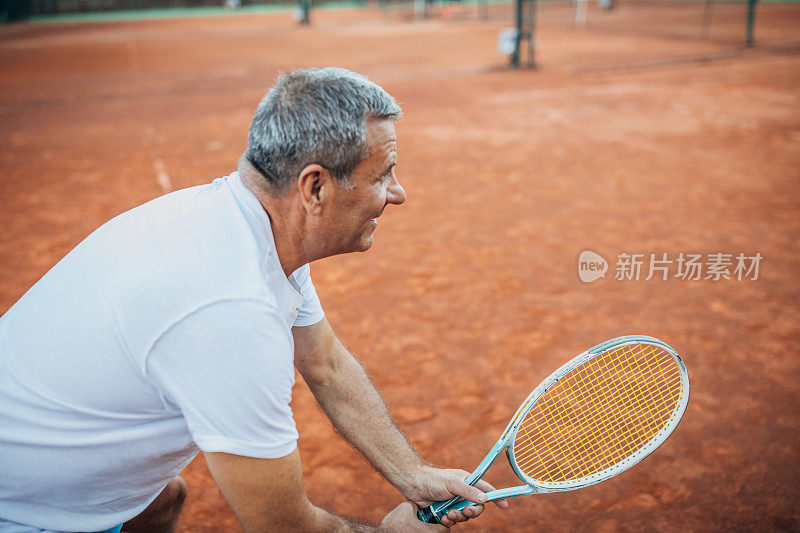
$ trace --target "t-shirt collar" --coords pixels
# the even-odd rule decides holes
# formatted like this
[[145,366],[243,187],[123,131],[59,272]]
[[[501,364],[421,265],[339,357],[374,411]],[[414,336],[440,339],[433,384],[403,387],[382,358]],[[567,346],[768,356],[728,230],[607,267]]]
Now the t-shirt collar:
[[[265,233],[267,237],[271,249],[267,261],[273,262],[272,267],[276,269],[280,274],[284,273],[278,257],[270,220],[268,214],[256,196],[247,187],[242,181],[237,170],[229,175],[229,181],[236,197],[241,200],[247,210],[261,222],[265,229]],[[287,286],[295,297],[299,297],[301,303],[305,299],[295,278],[295,271],[287,277],[283,275],[278,276],[286,281]]]

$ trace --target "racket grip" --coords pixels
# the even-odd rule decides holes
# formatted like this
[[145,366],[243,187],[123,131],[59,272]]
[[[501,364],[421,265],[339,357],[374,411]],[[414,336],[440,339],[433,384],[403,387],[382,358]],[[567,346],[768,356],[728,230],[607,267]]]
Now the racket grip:
[[418,511],[418,519],[427,523],[437,524],[441,523],[441,517],[442,517],[452,510],[461,510],[471,505],[477,505],[467,500],[461,499],[460,500],[445,506],[445,507],[438,510],[438,512],[434,512],[432,505]]
[[435,524],[439,524],[440,521],[436,514],[432,511],[432,505],[427,507],[419,510],[417,514],[418,519],[426,523]]

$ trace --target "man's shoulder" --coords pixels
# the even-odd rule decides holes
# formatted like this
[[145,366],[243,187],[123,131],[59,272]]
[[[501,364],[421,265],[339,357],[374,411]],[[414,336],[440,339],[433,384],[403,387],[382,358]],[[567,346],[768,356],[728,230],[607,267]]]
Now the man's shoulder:
[[256,298],[269,304],[277,303],[273,288],[275,275],[270,266],[276,261],[274,247],[262,224],[231,187],[228,179],[222,178],[205,185],[183,189],[156,199],[113,219],[84,242],[84,250],[75,250],[79,256],[69,267],[78,276],[86,264],[99,276],[89,286],[93,291],[103,287],[105,299],[113,299],[118,312],[132,321],[151,324],[153,331],[213,301],[235,301],[239,298]]
[[125,213],[108,223],[99,233],[108,233],[99,239],[113,248],[114,253],[124,255],[143,277],[163,275],[170,280],[199,278],[203,284],[236,284],[254,277],[261,283],[265,273],[262,267],[268,257],[275,252],[270,238],[267,214],[260,215],[241,198],[229,176],[204,185],[187,188],[165,195]]

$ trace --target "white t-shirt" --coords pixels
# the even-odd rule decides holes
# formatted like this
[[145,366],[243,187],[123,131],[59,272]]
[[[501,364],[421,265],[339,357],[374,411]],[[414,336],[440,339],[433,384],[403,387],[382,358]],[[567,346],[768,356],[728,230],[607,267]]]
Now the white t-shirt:
[[262,458],[283,457],[295,449],[297,436],[290,405],[294,376],[292,326],[308,326],[324,317],[306,265],[287,278],[279,265],[268,215],[235,173],[211,183],[171,193],[124,213],[97,229],[55,266],[0,319],[0,519],[56,530],[91,531],[106,529],[138,515],[201,449]]

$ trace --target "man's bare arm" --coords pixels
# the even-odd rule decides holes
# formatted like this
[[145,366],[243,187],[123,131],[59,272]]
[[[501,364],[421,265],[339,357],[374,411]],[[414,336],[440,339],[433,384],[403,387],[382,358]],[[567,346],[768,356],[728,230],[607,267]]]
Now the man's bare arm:
[[[394,422],[382,398],[370,381],[363,368],[339,341],[327,320],[323,320],[313,326],[293,328],[295,344],[295,364],[320,405],[338,431],[376,467],[404,496],[420,505],[437,500],[444,500],[456,494],[474,502],[485,501],[483,490],[491,490],[491,485],[480,481],[477,488],[462,483],[466,472],[454,470],[441,470],[426,466]],[[442,522],[447,526],[480,515],[483,506],[472,506],[462,511],[454,512]],[[506,508],[507,502],[501,501],[498,505]]]
[[407,503],[397,507],[384,520],[379,527],[362,524],[352,519],[335,515],[315,506],[308,500],[304,488],[299,454],[297,450],[280,459],[258,459],[223,453],[205,453],[207,464],[218,485],[239,519],[245,532],[343,532],[383,532],[398,531],[443,532],[446,528],[421,523],[415,516],[416,508]]
[[326,318],[312,326],[293,328],[295,343],[295,364],[320,405],[342,436],[361,452],[385,477],[403,493],[410,488],[408,475],[417,471],[424,464],[394,423],[383,400],[370,381],[363,368],[349,353],[334,334]]

